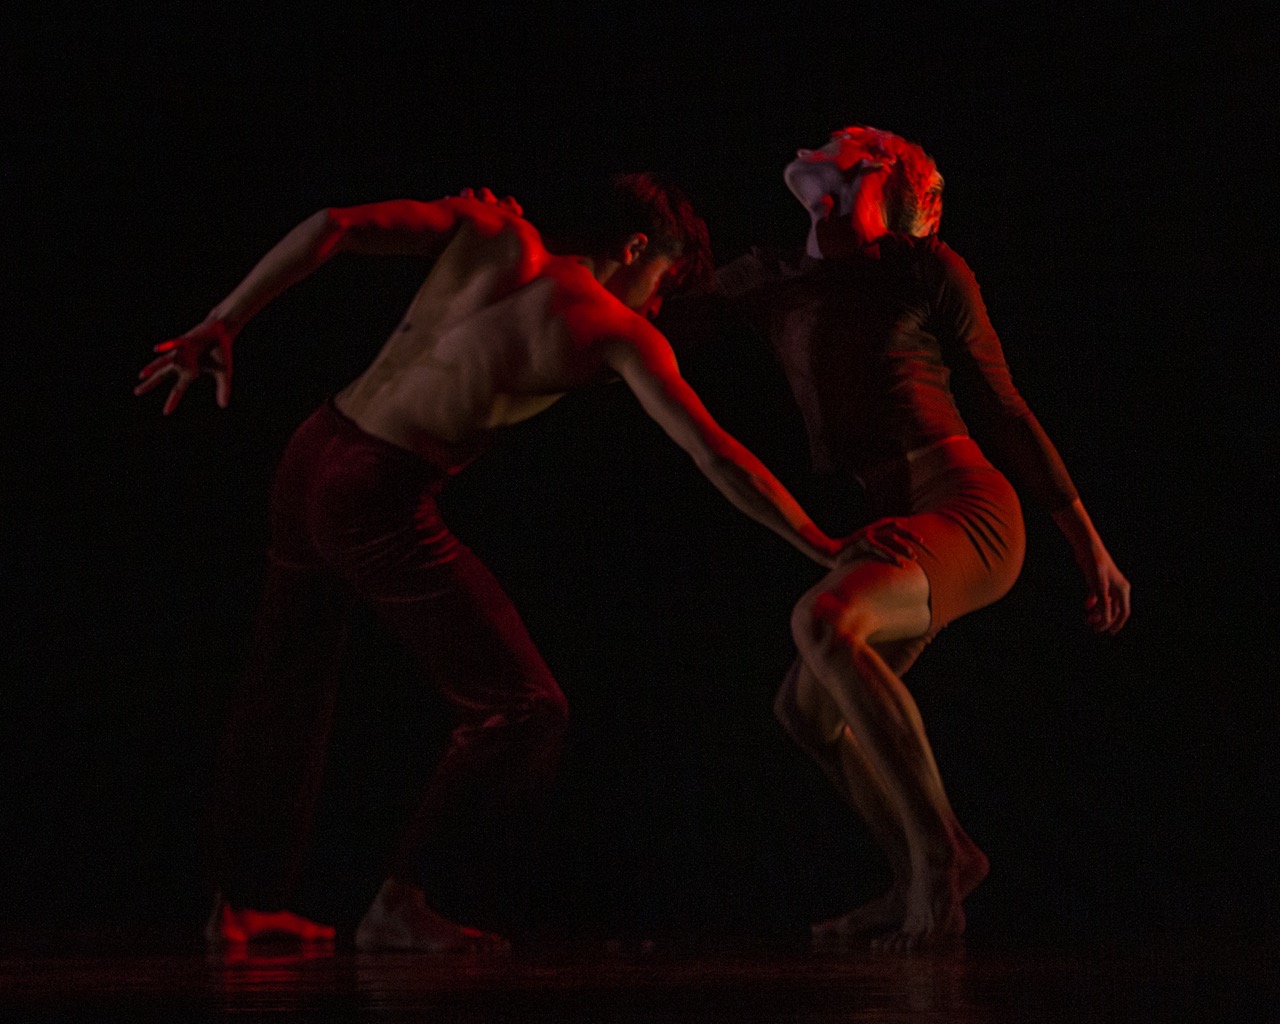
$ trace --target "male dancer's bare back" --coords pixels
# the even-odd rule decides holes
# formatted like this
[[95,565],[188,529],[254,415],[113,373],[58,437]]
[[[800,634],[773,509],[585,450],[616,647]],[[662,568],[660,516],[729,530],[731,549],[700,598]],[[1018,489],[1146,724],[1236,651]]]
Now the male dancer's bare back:
[[[615,377],[623,379],[645,408],[732,503],[828,568],[843,546],[822,533],[766,468],[715,423],[679,373],[668,342],[639,312],[657,311],[659,287],[680,260],[680,252],[664,251],[639,230],[598,252],[566,256],[552,255],[514,205],[459,198],[428,203],[401,201],[320,211],[285,235],[202,323],[184,335],[156,346],[160,356],[142,371],[138,394],[170,381],[164,412],[171,413],[193,380],[204,372],[215,377],[219,405],[229,403],[233,341],[247,321],[279,294],[339,252],[413,254],[435,257],[434,266],[406,313],[369,367],[335,397],[336,409],[367,434],[419,455],[444,473],[457,472],[491,441],[494,430],[530,418],[569,391]],[[500,941],[451,922],[434,911],[420,886],[391,872],[356,933],[361,948],[453,949],[496,945]],[[260,934],[284,932],[305,939],[332,937],[332,929],[279,910],[263,911],[221,903],[210,923],[209,936],[214,941],[248,941]]]

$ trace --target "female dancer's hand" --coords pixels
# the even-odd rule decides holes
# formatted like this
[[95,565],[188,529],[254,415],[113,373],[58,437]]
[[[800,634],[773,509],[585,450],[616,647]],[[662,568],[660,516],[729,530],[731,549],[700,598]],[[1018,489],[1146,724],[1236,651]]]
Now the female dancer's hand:
[[219,407],[226,408],[229,402],[232,370],[232,349],[235,333],[223,320],[213,319],[204,322],[182,335],[156,345],[153,351],[161,355],[143,368],[139,375],[141,382],[134,389],[135,396],[145,394],[167,380],[172,379],[172,386],[163,408],[163,414],[167,416],[174,410],[192,382],[203,373],[211,374],[216,384],[216,400]]
[[1097,632],[1117,633],[1130,616],[1130,584],[1115,564],[1100,537],[1081,501],[1077,498],[1073,503],[1053,513],[1054,520],[1070,544],[1076,562],[1085,578],[1087,594],[1085,605],[1087,621]]
[[1076,560],[1085,577],[1088,594],[1085,604],[1087,622],[1097,631],[1116,635],[1130,616],[1130,584],[1115,564],[1105,547],[1098,541],[1090,550],[1076,553]]

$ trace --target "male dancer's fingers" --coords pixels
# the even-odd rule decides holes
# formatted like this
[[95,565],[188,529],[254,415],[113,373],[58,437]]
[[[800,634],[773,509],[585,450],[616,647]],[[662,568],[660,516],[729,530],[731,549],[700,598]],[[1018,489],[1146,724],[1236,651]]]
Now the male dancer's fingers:
[[153,372],[148,374],[145,371],[139,375],[142,378],[141,383],[137,384],[133,390],[134,396],[140,396],[149,392],[159,385],[163,379],[160,374]]
[[923,545],[923,539],[905,527],[901,520],[893,519],[884,521],[871,529],[868,536],[872,543],[877,544],[888,560],[892,561],[902,567],[917,558],[917,553],[914,545]]
[[216,400],[218,407],[224,409],[228,407],[230,398],[230,370],[218,370],[213,372],[216,390]]
[[[144,381],[154,377],[163,370],[172,365],[173,361],[172,356],[164,355],[155,359],[142,368],[138,377]],[[153,381],[151,386],[155,386]]]
[[178,380],[171,389],[161,413],[166,416],[170,415],[175,409],[188,388],[193,377],[184,373],[179,373]]
[[493,191],[485,185],[478,189],[467,187],[459,190],[459,197],[476,200],[489,205],[495,205],[519,216],[523,216],[523,207],[513,196],[509,195],[499,199]]
[[873,545],[881,560],[894,564],[904,569],[915,556],[913,551],[904,545],[872,541]]
[[201,367],[203,371],[214,377],[216,388],[216,400],[219,407],[224,409],[229,405],[232,368],[231,347],[228,341],[220,340],[219,346],[208,351]]

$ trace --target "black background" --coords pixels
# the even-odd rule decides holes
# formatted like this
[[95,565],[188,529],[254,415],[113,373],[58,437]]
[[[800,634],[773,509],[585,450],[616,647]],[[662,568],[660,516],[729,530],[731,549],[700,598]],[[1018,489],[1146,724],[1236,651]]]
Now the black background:
[[[534,223],[565,208],[582,173],[651,167],[682,182],[707,220],[722,261],[754,242],[799,238],[806,222],[779,177],[793,150],[852,120],[897,131],[924,144],[947,175],[945,238],[975,270],[1020,386],[1062,451],[1100,530],[1134,587],[1134,620],[1119,638],[1096,638],[1084,627],[1078,573],[1046,515],[1030,507],[1028,568],[1008,598],[943,633],[911,676],[958,813],[995,867],[970,904],[974,934],[1010,941],[1275,930],[1275,432],[1272,226],[1276,109],[1271,22],[1235,5],[1031,17],[999,6],[942,14],[931,5],[666,5],[607,12],[544,4],[545,13],[401,1],[337,15],[274,2],[250,14],[203,2],[10,15],[3,104],[6,244],[3,702],[0,706],[0,921],[12,927],[198,921],[205,907],[196,828],[220,721],[243,658],[260,578],[268,475],[293,425],[369,360],[425,271],[411,260],[340,260],[280,299],[241,336],[232,409],[218,412],[205,384],[170,419],[129,391],[151,345],[194,324],[286,229],[319,207],[406,196],[430,198],[482,183],[519,196]],[[564,400],[463,476],[447,496],[450,520],[506,584],[573,704],[573,727],[546,851],[521,882],[530,904],[514,913],[495,884],[456,879],[445,909],[516,929],[565,935],[782,936],[873,891],[884,872],[857,824],[771,720],[771,695],[791,657],[786,615],[816,571],[782,543],[728,508],[618,386]],[[368,899],[397,814],[439,748],[435,707],[373,625],[361,624],[351,654],[306,909],[348,921]],[[768,462],[832,532],[857,525],[858,497],[808,478],[798,419],[761,345],[743,336],[686,351],[684,370],[714,413]]]

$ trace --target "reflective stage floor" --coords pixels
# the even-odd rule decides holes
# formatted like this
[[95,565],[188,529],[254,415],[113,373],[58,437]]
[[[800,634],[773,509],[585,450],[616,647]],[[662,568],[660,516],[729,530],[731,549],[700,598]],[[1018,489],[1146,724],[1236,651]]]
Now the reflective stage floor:
[[1280,1022],[1280,963],[1274,947],[1136,948],[1069,952],[1040,950],[964,950],[908,956],[843,953],[622,949],[520,951],[498,960],[266,948],[216,955],[192,951],[127,952],[118,943],[78,942],[76,951],[6,949],[0,955],[0,1019],[27,1022],[98,1021],[389,1021],[589,1024],[708,1021],[813,1023],[934,1021],[961,1024],[988,1022]]

